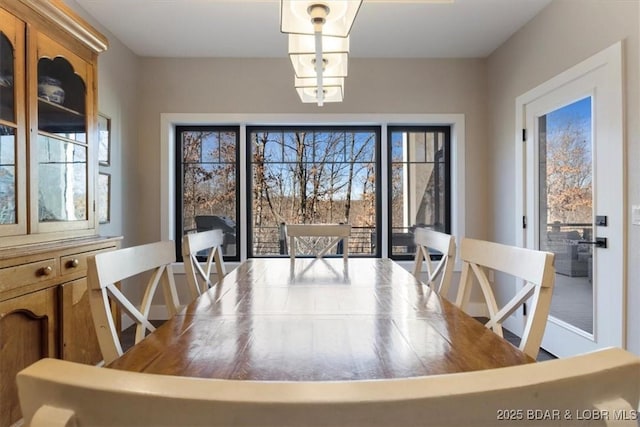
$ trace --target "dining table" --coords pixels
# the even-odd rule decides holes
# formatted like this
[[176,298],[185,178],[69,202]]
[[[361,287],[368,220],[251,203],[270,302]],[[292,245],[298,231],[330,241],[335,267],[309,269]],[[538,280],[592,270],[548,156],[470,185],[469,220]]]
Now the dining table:
[[268,381],[342,381],[403,378],[464,372],[505,367],[535,362],[532,358],[422,283],[403,267],[391,259],[351,257],[345,260],[340,258],[250,258],[240,263],[238,267],[110,364],[106,368],[158,374],[205,378]]

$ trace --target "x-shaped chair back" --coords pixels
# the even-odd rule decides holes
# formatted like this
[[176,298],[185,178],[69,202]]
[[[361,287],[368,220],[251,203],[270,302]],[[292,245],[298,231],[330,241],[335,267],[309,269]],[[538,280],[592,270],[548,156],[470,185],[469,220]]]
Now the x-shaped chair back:
[[[347,224],[286,224],[286,233],[290,240],[289,249],[291,260],[293,261],[296,255],[297,249],[296,241],[317,258],[322,258],[334,247],[342,240],[343,242],[343,258],[347,261],[348,255],[349,238],[351,233],[351,225]],[[325,245],[319,248],[314,244],[307,242],[304,237],[328,237],[332,239]]]
[[[177,295],[172,267],[175,260],[175,245],[173,241],[158,242],[100,253],[88,259],[88,281],[90,288],[90,304],[98,340],[105,363],[109,363],[123,354],[112,303],[116,305],[136,323],[135,343],[143,339],[148,331],[153,332],[155,328],[148,319],[152,301],[160,284],[162,288],[166,307],[170,316],[175,315],[180,304]],[[121,290],[119,285],[122,280],[137,276],[143,273],[151,274],[145,286],[142,301],[139,308],[127,298]],[[135,278],[140,282],[140,276]]]
[[[182,252],[185,271],[187,280],[193,299],[213,286],[211,279],[212,268],[215,264],[217,281],[220,281],[226,274],[226,270],[223,259],[222,248],[224,237],[222,230],[209,230],[185,235],[182,242]],[[197,258],[199,253],[208,249],[207,258],[203,266]]]
[[[502,337],[502,323],[530,298],[530,303],[525,327],[519,348],[534,359],[537,357],[548,318],[555,279],[554,260],[553,253],[495,243],[486,241],[465,238],[462,241],[460,254],[463,265],[456,303],[463,310],[468,301],[474,276],[480,286],[488,308],[490,318],[486,326]],[[502,308],[498,307],[487,273],[488,269],[504,273],[522,280],[524,284]]]
[[[417,227],[414,231],[414,238],[416,246],[416,251],[413,275],[420,281],[422,277],[422,268],[424,263],[426,270],[426,284],[438,293],[446,297],[452,279],[453,269],[455,261],[456,251],[455,238],[451,235],[435,231],[427,228]],[[435,250],[441,254],[440,260],[432,261],[430,250]]]

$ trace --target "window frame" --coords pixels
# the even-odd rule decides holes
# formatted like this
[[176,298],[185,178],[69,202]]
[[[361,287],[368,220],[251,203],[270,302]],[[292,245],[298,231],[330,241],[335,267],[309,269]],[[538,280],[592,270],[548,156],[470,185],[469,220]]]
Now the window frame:
[[175,127],[174,158],[174,185],[176,197],[174,199],[174,236],[176,251],[176,262],[183,262],[182,253],[183,221],[183,197],[176,196],[182,194],[182,185],[184,157],[181,137],[183,132],[196,131],[235,132],[235,166],[236,170],[235,189],[235,202],[236,216],[234,220],[236,224],[236,230],[235,239],[236,251],[235,255],[223,255],[223,261],[240,261],[241,234],[240,207],[240,177],[241,173],[240,164],[240,145],[241,143],[240,126],[236,125],[221,125],[210,124],[206,125],[179,125]]
[[[310,113],[161,113],[159,122],[160,144],[159,154],[160,182],[160,204],[159,208],[160,226],[159,234],[161,239],[166,240],[173,239],[175,235],[175,187],[174,182],[175,130],[176,126],[191,125],[240,125],[241,142],[245,136],[246,127],[255,124],[265,125],[364,124],[381,126],[381,164],[386,163],[387,126],[400,125],[451,125],[452,172],[451,187],[452,201],[452,233],[459,242],[465,235],[466,225],[466,168],[466,119],[464,113]],[[241,224],[246,218],[246,204],[244,200],[243,187],[245,178],[243,173],[240,177],[240,214]],[[383,231],[381,248],[383,258],[388,256],[386,242],[387,222],[382,222]],[[242,170],[246,164],[244,158],[245,145],[241,143],[239,160]],[[247,253],[241,245],[240,252],[240,261],[247,259]],[[183,273],[182,263],[178,263],[173,270],[178,274]],[[386,191],[381,195],[383,207],[387,206]],[[400,265],[410,268],[411,261],[398,261]],[[244,227],[240,230],[242,241],[246,240],[246,231]],[[382,171],[382,184],[386,186],[386,171]],[[456,271],[462,266],[457,257]],[[231,269],[239,263],[234,262],[228,264]]]
[[[416,254],[393,254],[393,243],[392,239],[393,225],[391,197],[393,189],[392,176],[394,162],[393,161],[392,153],[393,147],[391,135],[394,132],[420,132],[445,133],[443,144],[445,154],[445,228],[444,233],[452,234],[452,182],[452,164],[453,160],[452,151],[452,126],[448,125],[426,125],[389,125],[387,128],[387,189],[389,196],[387,210],[388,214],[387,223],[387,254],[390,259],[402,261],[413,260]],[[431,162],[407,162],[407,164],[427,164]],[[441,257],[437,256],[434,259]]]

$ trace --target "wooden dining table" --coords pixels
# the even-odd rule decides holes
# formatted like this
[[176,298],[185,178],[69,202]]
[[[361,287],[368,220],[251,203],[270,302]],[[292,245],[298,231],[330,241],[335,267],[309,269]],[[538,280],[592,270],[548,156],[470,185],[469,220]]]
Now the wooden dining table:
[[328,381],[402,378],[490,369],[535,362],[532,359],[445,299],[422,284],[400,265],[389,259],[374,258],[324,259],[253,258],[243,262],[220,282],[203,294],[110,364],[108,368],[159,374],[207,378],[274,381]]

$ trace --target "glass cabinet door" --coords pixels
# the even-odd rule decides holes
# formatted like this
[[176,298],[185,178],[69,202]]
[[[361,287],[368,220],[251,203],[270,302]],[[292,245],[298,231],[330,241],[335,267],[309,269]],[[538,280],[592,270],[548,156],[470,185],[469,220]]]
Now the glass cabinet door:
[[37,78],[37,117],[38,123],[37,148],[32,155],[32,160],[37,166],[37,192],[32,191],[32,206],[37,205],[37,212],[31,211],[32,223],[37,216],[38,231],[52,231],[83,228],[88,228],[93,215],[89,205],[91,184],[89,161],[89,131],[90,103],[88,97],[89,66],[83,61],[56,44],[45,36],[40,35],[38,41]]
[[6,11],[0,10],[0,236],[6,236],[22,234],[26,231],[26,202],[25,191],[26,185],[24,120],[25,122],[24,103],[24,23]]

